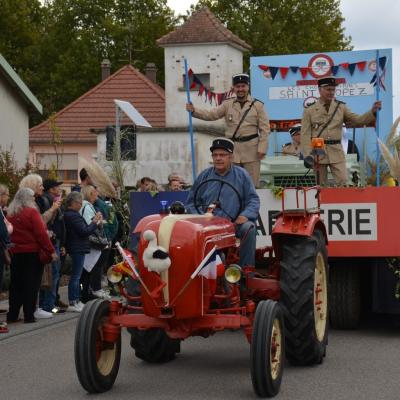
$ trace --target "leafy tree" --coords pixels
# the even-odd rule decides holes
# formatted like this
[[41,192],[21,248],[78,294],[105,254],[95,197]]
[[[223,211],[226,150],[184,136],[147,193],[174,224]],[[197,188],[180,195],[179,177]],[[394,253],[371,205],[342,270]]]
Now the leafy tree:
[[344,20],[339,9],[339,0],[200,0],[196,6],[191,5],[191,11],[206,6],[233,32],[252,46],[252,55],[261,55],[290,54],[311,52],[348,50],[352,48],[350,44],[351,38],[345,36],[342,24]]

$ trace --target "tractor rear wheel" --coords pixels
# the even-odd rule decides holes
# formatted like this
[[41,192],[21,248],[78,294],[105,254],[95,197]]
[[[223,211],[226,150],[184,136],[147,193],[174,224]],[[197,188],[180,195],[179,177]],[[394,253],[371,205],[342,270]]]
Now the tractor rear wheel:
[[180,352],[180,339],[171,339],[162,328],[155,328],[146,330],[130,329],[131,337],[130,345],[135,351],[135,356],[149,363],[162,363],[170,361],[175,358],[176,354]]
[[111,389],[115,381],[119,368],[121,352],[121,336],[120,334],[116,342],[108,342],[104,341],[103,325],[107,322],[109,313],[109,301],[98,299],[90,301],[86,304],[80,316],[75,335],[75,365],[79,381],[85,390],[90,393],[99,393],[107,391]]
[[278,303],[271,300],[259,301],[256,311],[253,327],[250,358],[251,360],[251,375],[254,390],[259,397],[273,397],[279,392],[283,371],[284,349],[284,334],[283,313]]
[[356,266],[346,265],[342,265],[336,264],[330,271],[331,290],[330,293],[330,321],[332,328],[339,329],[354,329],[358,327],[360,321],[361,311],[361,296],[360,271]]
[[[171,339],[162,328],[154,328],[146,330],[140,330],[136,328],[128,328],[128,331],[131,335],[130,345],[135,351],[135,356],[149,363],[162,363],[170,361],[174,359],[176,354],[180,352],[180,339]],[[137,281],[129,279],[126,284],[126,288],[129,295],[134,296],[140,296],[140,287]],[[138,313],[141,311],[134,310],[130,310],[129,313]],[[140,304],[135,304],[131,301],[128,302],[131,305],[139,306]]]
[[322,362],[325,355],[328,338],[328,278],[327,253],[323,233],[317,230],[312,237],[297,237],[291,236],[285,237],[282,247],[282,254],[280,280],[281,298],[280,302],[283,308],[285,320],[286,344],[286,357],[291,364],[298,365],[310,365]]

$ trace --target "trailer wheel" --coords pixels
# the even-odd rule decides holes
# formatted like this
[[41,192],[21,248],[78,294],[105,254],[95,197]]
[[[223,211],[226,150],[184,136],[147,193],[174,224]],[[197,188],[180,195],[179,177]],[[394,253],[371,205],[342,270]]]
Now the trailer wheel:
[[327,253],[323,233],[317,230],[312,237],[299,237],[289,236],[283,238],[280,282],[281,296],[281,303],[284,312],[285,322],[286,356],[289,362],[295,365],[310,365],[322,362],[325,355],[328,338],[328,278]]
[[331,268],[330,273],[331,288],[330,295],[330,321],[332,328],[339,329],[354,329],[358,327],[360,321],[361,311],[361,294],[359,269],[350,265],[338,265],[338,264]]
[[115,343],[104,341],[102,326],[108,321],[109,307],[109,302],[99,299],[88,302],[85,306],[80,316],[75,335],[75,344],[74,348],[75,356],[75,364],[78,378],[84,389],[90,393],[99,393],[107,391],[111,389],[115,381],[119,368],[121,352],[121,334]]
[[[162,363],[170,361],[175,358],[176,354],[180,352],[180,344],[181,340],[169,338],[165,331],[159,328],[155,328],[146,330],[140,330],[136,328],[127,328],[128,331],[131,335],[130,345],[135,351],[135,356],[149,363]],[[126,284],[126,288],[129,295],[136,296],[140,296],[140,287],[137,281],[129,279]],[[134,310],[129,310],[129,313],[137,313],[140,311]],[[131,305],[139,306],[141,304],[135,304],[131,301],[128,302]]]
[[135,350],[135,356],[149,363],[162,363],[170,361],[175,358],[176,354],[180,352],[180,339],[170,339],[163,329],[157,328],[152,329],[144,330],[132,329],[130,330],[131,336],[130,346]]
[[283,371],[284,347],[284,334],[283,313],[278,303],[271,300],[259,301],[256,311],[253,329],[250,354],[251,366],[251,375],[253,387],[256,394],[260,397],[273,397],[279,392]]

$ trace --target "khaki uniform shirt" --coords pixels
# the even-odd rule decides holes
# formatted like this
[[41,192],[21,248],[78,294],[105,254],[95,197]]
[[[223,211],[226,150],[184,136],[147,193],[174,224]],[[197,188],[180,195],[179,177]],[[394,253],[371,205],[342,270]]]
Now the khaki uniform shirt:
[[298,157],[300,155],[301,149],[300,145],[297,145],[293,143],[289,143],[282,146],[282,155],[286,156],[287,155],[296,156]]
[[[234,153],[234,163],[245,163],[258,161],[257,152],[266,154],[268,146],[268,135],[270,131],[269,120],[262,101],[256,100],[241,125],[236,135],[236,138],[244,137],[258,134],[258,138],[255,138],[246,142],[235,142]],[[231,139],[243,115],[249,107],[254,98],[248,96],[242,109],[239,101],[235,98],[231,98],[226,100],[219,106],[211,110],[207,110],[195,108],[195,112],[193,113],[193,117],[208,121],[218,120],[224,117],[226,126],[225,131],[225,137]]]
[[[311,152],[311,137],[317,137],[325,123],[329,121],[338,103],[335,99],[330,105],[329,111],[326,111],[324,104],[319,100],[314,104],[304,110],[302,120],[301,141],[302,152],[306,158]],[[335,115],[329,124],[324,130],[320,137],[326,140],[342,140],[342,128],[344,123],[349,127],[360,127],[368,125],[374,121],[375,117],[371,110],[364,114],[360,115],[354,113],[342,102],[338,108]],[[345,161],[345,155],[340,141],[338,144],[326,144],[325,149],[326,155],[320,158],[321,164],[331,164]]]

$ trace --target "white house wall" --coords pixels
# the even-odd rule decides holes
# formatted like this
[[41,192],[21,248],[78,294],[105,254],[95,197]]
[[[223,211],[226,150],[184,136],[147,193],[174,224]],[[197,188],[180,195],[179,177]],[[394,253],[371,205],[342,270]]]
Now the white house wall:
[[[145,176],[150,177],[162,184],[167,183],[169,173],[176,172],[181,175],[185,180],[185,182],[192,183],[192,164],[189,137],[187,132],[137,132],[137,160],[123,162],[123,166],[125,170],[125,184],[128,186],[135,186],[138,180]],[[195,149],[197,165],[197,171],[199,172],[208,167],[211,160],[209,148],[211,144],[213,137],[204,133],[195,133]],[[110,163],[105,161],[106,139],[105,134],[98,134],[97,138],[98,152],[98,159],[99,163],[105,166]],[[106,170],[111,169],[106,166]]]
[[29,118],[28,111],[24,103],[19,98],[9,84],[1,75],[0,78],[0,145],[2,150],[8,150],[12,149],[15,154],[15,158],[19,166],[22,167],[27,160],[29,145]]
[[[230,45],[217,43],[211,44],[165,47],[165,83],[166,105],[166,127],[180,127],[188,125],[188,116],[185,110],[186,98],[186,92],[182,90],[182,84],[184,72],[184,58],[186,57],[189,66],[195,74],[210,73],[210,85],[215,93],[222,93],[228,91],[231,87],[231,79],[234,74],[243,72],[243,53]],[[205,101],[205,96],[198,96],[197,90],[191,92],[191,99],[195,107],[211,109],[216,106]],[[210,126],[223,128],[224,124],[223,119],[216,122],[210,122],[193,119],[194,126]]]

